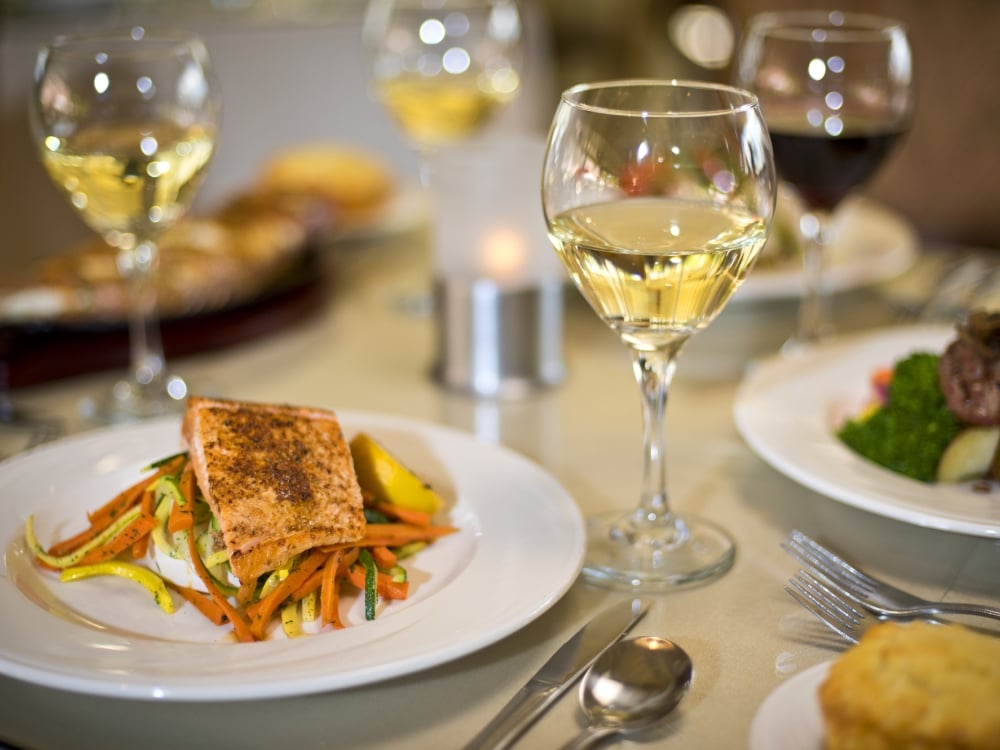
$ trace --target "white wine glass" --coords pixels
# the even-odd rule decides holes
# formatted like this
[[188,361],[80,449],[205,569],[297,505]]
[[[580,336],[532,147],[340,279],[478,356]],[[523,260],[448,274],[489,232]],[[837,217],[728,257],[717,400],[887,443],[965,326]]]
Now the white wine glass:
[[661,590],[718,576],[733,564],[735,545],[730,534],[710,520],[675,513],[668,502],[665,415],[669,390],[678,355],[686,341],[715,318],[750,271],[766,239],[775,205],[776,179],[767,130],[753,94],[727,86],[699,82],[632,80],[579,85],[562,94],[549,134],[542,181],[543,208],[551,240],[573,282],[603,322],[617,334],[629,350],[641,396],[644,431],[643,471],[639,503],[632,511],[615,510],[589,519],[584,575],[593,582],[633,591]]
[[805,210],[798,223],[803,242],[803,291],[796,331],[784,349],[792,354],[817,341],[832,331],[823,286],[823,270],[831,243],[831,217],[846,196],[865,185],[877,171],[909,125],[914,107],[914,82],[911,49],[904,26],[897,21],[872,15],[834,11],[790,11],[759,14],[750,19],[736,59],[736,85],[755,92],[769,127],[779,177],[796,191]]
[[516,2],[509,0],[369,0],[363,25],[363,36],[369,55],[370,84],[374,98],[386,108],[417,152],[420,159],[420,181],[425,188],[429,185],[429,158],[436,149],[479,133],[520,90],[520,64],[522,49],[522,19]]
[[184,215],[194,196],[212,156],[221,112],[221,100],[204,43],[196,36],[182,31],[157,31],[134,27],[117,31],[56,37],[38,53],[30,115],[33,131],[43,166],[84,222],[111,247],[127,290],[129,307],[130,371],[107,392],[86,400],[87,417],[102,423],[139,419],[180,410],[189,391],[184,379],[167,370],[159,329],[155,285],[158,268],[157,238]]

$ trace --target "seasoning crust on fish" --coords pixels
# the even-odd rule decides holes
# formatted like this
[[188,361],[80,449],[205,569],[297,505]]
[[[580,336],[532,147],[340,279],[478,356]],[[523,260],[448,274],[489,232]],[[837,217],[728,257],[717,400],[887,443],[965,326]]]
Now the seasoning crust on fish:
[[234,576],[245,583],[276,568],[295,555],[316,546],[356,541],[366,532],[362,498],[348,444],[334,412],[320,409],[193,397],[188,402],[182,430],[200,489],[218,522]]

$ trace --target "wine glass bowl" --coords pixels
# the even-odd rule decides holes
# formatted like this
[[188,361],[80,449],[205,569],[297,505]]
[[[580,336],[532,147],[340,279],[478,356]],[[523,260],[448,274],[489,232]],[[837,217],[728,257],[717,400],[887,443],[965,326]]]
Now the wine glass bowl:
[[426,4],[418,0],[372,0],[366,10],[363,32],[370,59],[370,80],[374,97],[384,106],[419,152],[424,153],[477,133],[489,122],[500,108],[515,97],[520,87],[521,19],[516,3],[511,0],[444,0]]
[[130,376],[117,381],[110,392],[88,401],[94,420],[109,422],[152,416],[181,409],[189,388],[183,379],[167,371],[159,332],[154,281],[158,268],[157,238],[187,212],[213,153],[221,105],[206,49],[196,36],[182,32],[161,32],[135,27],[125,30],[57,37],[39,52],[35,72],[35,87],[30,110],[32,129],[43,166],[82,220],[113,249],[129,298]]
[[664,419],[669,387],[679,353],[688,338],[711,323],[748,274],[764,244],[775,206],[776,180],[767,131],[753,95],[731,87],[707,83],[633,80],[580,85],[563,93],[550,130],[542,178],[542,201],[550,239],[576,287],[605,324],[618,335],[630,352],[641,397],[644,428],[643,480],[638,507],[632,512],[617,511],[590,519],[584,572],[592,581],[633,590],[657,590],[714,577],[731,566],[735,547],[727,531],[706,520],[675,514],[668,504]]
[[750,20],[736,61],[736,85],[756,92],[769,128],[779,177],[796,191],[806,209],[799,226],[804,242],[804,292],[796,334],[789,347],[793,349],[816,341],[829,330],[823,294],[822,265],[829,243],[829,218],[847,195],[868,183],[908,127],[914,107],[912,56],[905,29],[897,21],[867,14],[818,11],[793,11],[762,13]]

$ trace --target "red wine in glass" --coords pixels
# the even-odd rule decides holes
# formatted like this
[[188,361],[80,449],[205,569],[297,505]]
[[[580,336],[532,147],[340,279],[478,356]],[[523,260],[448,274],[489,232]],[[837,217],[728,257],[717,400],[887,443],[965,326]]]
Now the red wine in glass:
[[795,187],[802,200],[812,209],[831,211],[855,188],[868,182],[901,136],[901,131],[869,129],[845,132],[837,136],[831,136],[818,129],[808,132],[782,129],[776,125],[770,131],[776,166],[781,178]]

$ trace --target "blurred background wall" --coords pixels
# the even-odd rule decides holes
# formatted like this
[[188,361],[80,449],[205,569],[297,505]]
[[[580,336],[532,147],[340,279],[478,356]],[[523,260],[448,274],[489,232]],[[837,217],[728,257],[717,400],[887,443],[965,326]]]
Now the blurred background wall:
[[[0,273],[9,273],[32,258],[55,253],[88,234],[41,171],[28,133],[26,106],[35,51],[54,32],[76,28],[138,22],[168,22],[202,31],[215,62],[225,98],[224,126],[217,153],[195,210],[209,206],[250,182],[262,160],[282,146],[325,139],[355,145],[383,154],[404,181],[415,180],[416,158],[385,113],[368,97],[360,32],[362,0],[0,0]],[[1000,207],[994,187],[1000,172],[1000,140],[996,136],[1000,110],[1000,3],[995,0],[843,0],[836,7],[894,16],[908,25],[914,49],[918,92],[917,115],[909,134],[869,187],[869,194],[906,215],[928,241],[1000,248]],[[729,80],[732,53],[748,16],[756,11],[795,7],[830,7],[814,0],[719,0],[710,4],[669,0],[522,0],[529,40],[523,93],[493,127],[545,130],[560,89],[583,80],[631,76]]]

